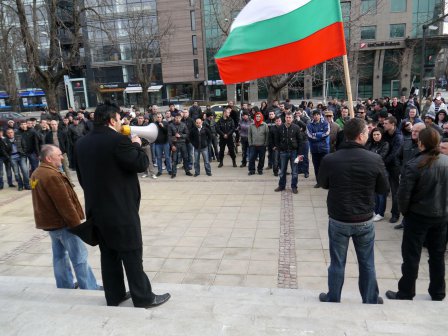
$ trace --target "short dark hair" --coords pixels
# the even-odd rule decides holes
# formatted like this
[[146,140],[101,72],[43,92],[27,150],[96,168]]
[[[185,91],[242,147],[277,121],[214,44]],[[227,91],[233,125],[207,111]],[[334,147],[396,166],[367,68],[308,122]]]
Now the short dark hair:
[[360,118],[353,118],[351,119],[345,123],[344,128],[344,134],[346,138],[348,141],[352,141],[356,140],[359,135],[364,132],[367,124],[366,124],[365,120],[364,120]]
[[111,101],[106,100],[103,104],[99,104],[96,109],[94,115],[94,125],[97,126],[107,126],[110,120],[110,119],[114,119],[116,118],[116,114],[120,114],[120,109],[116,104],[109,102]]
[[393,125],[397,126],[397,119],[395,117],[391,116],[388,117],[384,120],[386,120],[391,124],[395,124]]

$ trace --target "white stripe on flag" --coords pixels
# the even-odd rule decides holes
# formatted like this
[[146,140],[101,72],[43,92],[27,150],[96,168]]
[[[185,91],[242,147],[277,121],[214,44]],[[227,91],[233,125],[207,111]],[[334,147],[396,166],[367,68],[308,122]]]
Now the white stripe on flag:
[[242,26],[248,25],[257,22],[266,20],[286,14],[291,12],[307,4],[312,1],[319,1],[317,0],[251,0],[242,10],[236,18],[233,23],[231,27],[231,31],[236,28]]

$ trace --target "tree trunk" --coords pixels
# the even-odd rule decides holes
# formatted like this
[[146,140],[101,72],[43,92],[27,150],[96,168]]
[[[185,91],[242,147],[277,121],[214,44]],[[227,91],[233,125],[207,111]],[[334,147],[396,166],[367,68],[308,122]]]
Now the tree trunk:
[[47,82],[44,88],[43,86],[42,88],[46,94],[47,103],[47,107],[53,107],[57,110],[59,110],[58,105],[58,84],[56,83],[51,82]]
[[277,88],[271,85],[268,85],[268,96],[267,101],[268,99],[268,105],[272,105],[273,100],[279,99],[279,92],[280,92],[282,88]]
[[149,102],[149,96],[148,92],[149,84],[147,83],[141,83],[142,91],[142,102],[144,110],[146,110],[147,107]]

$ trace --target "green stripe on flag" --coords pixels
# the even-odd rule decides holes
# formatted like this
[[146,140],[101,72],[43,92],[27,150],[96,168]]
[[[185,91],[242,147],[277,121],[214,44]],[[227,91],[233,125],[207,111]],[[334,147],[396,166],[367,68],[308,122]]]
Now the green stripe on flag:
[[[301,40],[330,25],[336,22],[342,22],[342,18],[339,0],[314,0],[307,4],[290,13],[266,20],[257,22],[246,26],[239,27],[233,30],[221,48],[214,58],[221,58],[264,50],[276,47]],[[332,41],[322,41],[322,47],[325,48],[325,43],[332,43]]]

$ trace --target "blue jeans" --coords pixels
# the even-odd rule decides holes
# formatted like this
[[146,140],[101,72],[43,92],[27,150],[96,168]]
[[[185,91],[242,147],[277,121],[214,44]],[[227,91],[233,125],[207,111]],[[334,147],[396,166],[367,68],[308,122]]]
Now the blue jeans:
[[286,173],[288,162],[291,166],[291,188],[297,188],[298,178],[298,164],[294,163],[294,162],[297,157],[297,153],[296,149],[291,151],[281,151],[279,154],[280,160],[279,187],[284,190],[286,186]]
[[204,147],[206,148],[198,149],[194,148],[194,165],[195,175],[199,175],[200,173],[200,155],[202,154],[203,159],[205,168],[207,174],[211,174],[211,167],[209,162],[208,153],[208,147]]
[[158,171],[161,175],[162,171],[162,154],[164,153],[165,157],[166,169],[170,175],[172,171],[171,167],[170,148],[168,141],[167,143],[163,144],[155,144],[155,151]]
[[328,298],[329,302],[340,302],[344,278],[347,252],[350,238],[352,238],[357,256],[359,267],[359,279],[358,283],[363,303],[377,304],[379,292],[376,277],[374,258],[374,252],[375,230],[372,220],[361,223],[351,224],[338,221],[330,218],[328,231],[331,262],[328,271]]
[[74,287],[73,275],[71,270],[70,261],[71,261],[80,289],[98,290],[96,279],[87,261],[88,253],[86,248],[82,240],[68,231],[67,228],[57,230],[49,231],[52,243],[53,261],[53,265],[57,288],[66,288],[70,289]]
[[384,217],[384,215],[386,207],[387,198],[387,194],[375,194],[375,208],[374,210],[375,214],[378,214]]
[[7,181],[9,186],[13,185],[11,168],[11,164],[9,160],[7,160],[4,158],[0,158],[0,187],[3,187],[4,185],[3,176],[4,178],[4,171],[3,166],[5,166],[6,175],[7,177]]
[[188,167],[188,158],[187,145],[184,143],[179,143],[175,145],[176,147],[176,152],[173,153],[173,159],[172,174],[177,174],[177,166],[182,159],[183,159],[183,163],[184,169],[186,173],[189,172]]
[[38,155],[35,153],[26,154],[29,161],[30,166],[30,170],[29,175],[30,177],[31,175],[37,167],[38,167],[39,163]]
[[264,146],[250,146],[249,149],[249,165],[248,169],[250,173],[255,173],[255,161],[258,156],[259,159],[257,167],[257,171],[260,173],[264,172],[263,171],[265,159],[266,147]]
[[30,188],[29,181],[29,170],[27,164],[27,160],[26,156],[19,156],[21,157],[11,159],[11,166],[16,180],[19,188],[23,188],[24,187],[29,189]]

